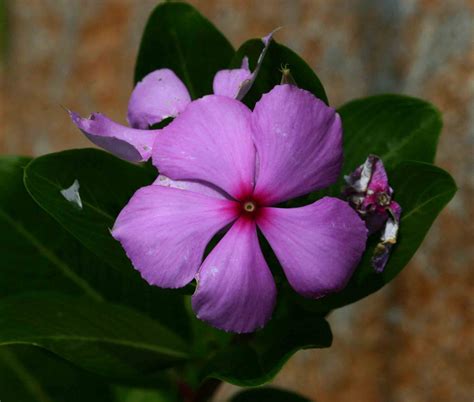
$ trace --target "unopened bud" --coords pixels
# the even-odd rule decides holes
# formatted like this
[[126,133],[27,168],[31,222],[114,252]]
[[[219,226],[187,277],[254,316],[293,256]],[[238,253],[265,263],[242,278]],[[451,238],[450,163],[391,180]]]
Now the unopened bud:
[[285,84],[297,86],[297,84],[294,78],[291,73],[290,68],[286,65],[284,66],[282,66],[280,70],[282,74],[281,80],[281,84]]

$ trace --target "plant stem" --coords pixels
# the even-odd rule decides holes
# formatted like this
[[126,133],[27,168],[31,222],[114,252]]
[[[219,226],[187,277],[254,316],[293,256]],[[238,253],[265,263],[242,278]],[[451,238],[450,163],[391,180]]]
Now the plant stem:
[[193,402],[210,402],[215,393],[219,387],[222,383],[222,381],[215,379],[206,379],[203,383],[197,390],[193,398]]

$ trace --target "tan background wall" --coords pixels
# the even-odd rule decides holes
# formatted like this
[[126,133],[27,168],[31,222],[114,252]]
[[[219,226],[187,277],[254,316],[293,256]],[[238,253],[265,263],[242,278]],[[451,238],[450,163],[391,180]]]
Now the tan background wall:
[[[383,92],[399,92],[427,99],[443,111],[445,124],[436,163],[453,174],[461,189],[437,222],[408,268],[388,287],[364,301],[336,312],[330,318],[336,339],[330,350],[298,352],[278,376],[275,383],[297,390],[319,401],[363,402],[450,401],[471,401],[474,396],[473,313],[473,252],[474,64],[474,2],[466,0],[191,0],[194,4],[224,32],[236,46],[249,37],[262,36],[277,26],[284,26],[276,38],[302,54],[323,81],[332,104],[337,106],[352,98]],[[70,122],[60,105],[65,105],[84,114],[99,110],[124,122],[127,100],[131,90],[133,68],[142,28],[157,0],[7,0],[8,33],[6,54],[1,64],[2,77],[0,99],[0,153],[30,154],[37,155],[67,148],[89,146]],[[222,399],[233,389],[227,385],[219,394]]]

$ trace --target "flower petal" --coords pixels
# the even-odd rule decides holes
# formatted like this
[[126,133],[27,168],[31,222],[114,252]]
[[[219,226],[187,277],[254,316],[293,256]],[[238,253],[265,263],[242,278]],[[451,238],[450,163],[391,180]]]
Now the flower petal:
[[232,196],[237,197],[244,193],[249,194],[253,189],[255,165],[255,151],[251,136],[251,111],[239,101],[226,97],[214,95],[210,95],[194,101],[172,122],[162,130],[154,145],[153,161],[161,173],[175,180],[199,180],[207,182],[219,187]]
[[112,236],[121,243],[132,263],[146,281],[152,285],[168,288],[176,288],[184,286],[192,280],[201,263],[203,254],[206,246],[214,234],[236,218],[235,202],[210,197],[194,192],[155,185],[151,185],[138,190],[118,216],[112,231]]
[[339,115],[309,92],[291,85],[279,85],[263,96],[256,105],[253,114],[253,128],[259,163],[256,182],[256,194],[271,204],[281,202],[328,186],[337,180],[342,162],[342,129]]
[[165,176],[160,174],[154,182],[153,184],[162,186],[166,187],[170,187],[185,190],[195,192],[213,197],[225,199],[232,199],[227,194],[218,188],[210,184],[202,182],[196,181],[173,180]]
[[380,241],[376,246],[371,260],[374,270],[378,273],[382,273],[388,261],[391,250],[397,241],[401,215],[402,211],[401,207],[396,201],[391,201],[390,205],[387,209],[388,220],[387,218],[385,226]]
[[366,189],[370,192],[385,192],[389,195],[391,195],[392,191],[389,185],[388,180],[387,174],[384,167],[382,160],[378,157],[374,155],[370,155],[366,160],[372,160],[373,168],[370,180]]
[[281,264],[291,286],[299,293],[306,297],[318,298],[340,290],[347,284],[365,248],[367,230],[364,223],[347,203],[335,198],[326,197],[306,207],[288,209],[278,208],[264,208],[258,219],[257,223],[273,249]]
[[214,94],[219,95],[226,96],[232,98],[236,98],[244,82],[252,78],[252,74],[248,66],[248,59],[249,58],[245,57],[242,63],[242,67],[239,69],[233,69],[221,70],[217,72],[214,78],[213,83],[213,90]]
[[275,305],[276,295],[276,287],[271,273],[264,259],[258,241],[255,222],[241,218],[233,224],[231,228],[205,260],[197,275],[198,285],[197,290],[192,298],[193,309],[198,317],[216,327],[228,331],[242,333],[252,332],[261,327],[269,320]]
[[93,113],[90,118],[81,118],[76,112],[68,111],[73,122],[83,133],[86,137],[96,145],[123,159],[133,162],[138,162],[145,161],[150,158],[155,137],[159,130],[143,130],[133,129],[119,124],[99,113]]
[[166,118],[178,116],[191,101],[189,93],[182,81],[178,78],[172,70],[166,69],[160,69],[147,74],[135,87],[130,98],[128,108],[128,122],[132,127],[142,129],[147,129],[152,125],[158,123]]
[[[256,79],[262,64],[265,56],[272,41],[273,36],[275,32],[276,32],[281,28],[277,28],[269,34],[262,38],[262,43],[263,41],[264,46],[259,56],[255,69],[252,73],[249,78],[244,81],[240,84],[240,88],[236,96],[236,100],[242,100],[251,88]],[[244,64],[245,58],[243,62]],[[248,59],[247,64],[248,66]]]

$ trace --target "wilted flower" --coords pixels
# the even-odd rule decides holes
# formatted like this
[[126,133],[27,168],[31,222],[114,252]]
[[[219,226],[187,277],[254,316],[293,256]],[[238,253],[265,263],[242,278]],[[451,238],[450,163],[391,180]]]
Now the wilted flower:
[[[297,292],[307,297],[318,298],[341,289],[346,285],[364,250],[367,230],[363,222],[345,201],[327,197],[301,208],[278,208],[274,205],[330,185],[335,181],[340,171],[342,158],[342,130],[339,116],[309,92],[289,85],[279,85],[263,96],[252,111],[239,101],[224,96],[210,95],[193,102],[157,136],[153,151],[153,162],[162,174],[153,185],[138,190],[117,218],[112,234],[121,243],[135,267],[150,284],[168,288],[183,287],[196,277],[197,289],[192,298],[193,309],[199,318],[221,329],[236,332],[251,332],[264,325],[270,318],[275,305],[276,287],[258,242],[257,227],[262,231],[280,262],[290,284]],[[204,251],[211,238],[224,227],[229,229],[202,263]]]
[[381,240],[376,247],[374,253],[372,260],[372,265],[377,272],[382,272],[387,262],[392,246],[396,243],[399,226],[400,216],[402,211],[400,205],[392,199],[393,190],[388,183],[388,178],[383,163],[380,158],[374,155],[369,155],[364,164],[360,166],[350,175],[345,177],[346,185],[344,193],[350,203],[363,219],[364,219],[369,230],[369,235],[383,229]]
[[[152,148],[156,135],[161,131],[150,127],[168,118],[173,118],[183,111],[191,101],[191,97],[184,83],[170,69],[159,69],[148,74],[137,84],[132,93],[129,101],[127,118],[130,128],[115,122],[100,113],[94,113],[88,118],[81,118],[77,113],[69,111],[71,118],[75,125],[96,145],[123,159],[134,162],[140,162],[148,160],[152,153]],[[241,100],[250,89],[255,79],[272,38],[274,31],[262,39],[264,47],[259,57],[255,70],[251,73],[248,63],[248,58],[244,57],[241,68],[237,69],[222,70],[216,73],[213,83],[213,94],[227,96]]]

